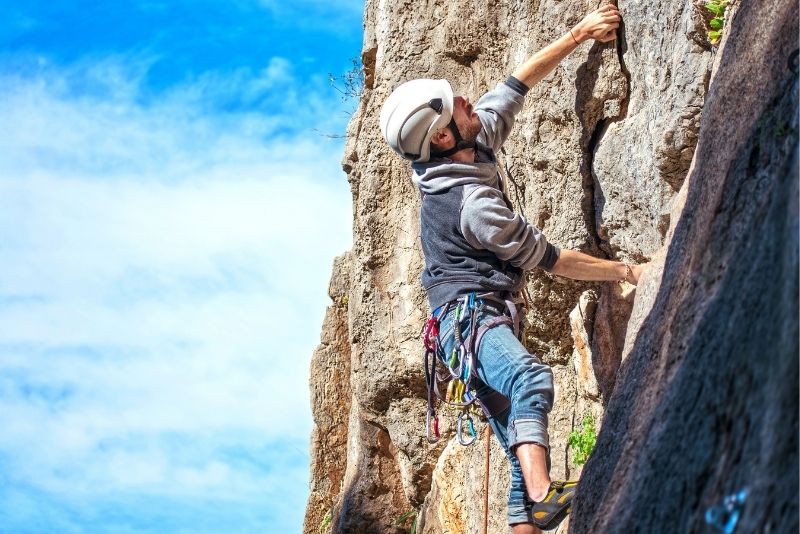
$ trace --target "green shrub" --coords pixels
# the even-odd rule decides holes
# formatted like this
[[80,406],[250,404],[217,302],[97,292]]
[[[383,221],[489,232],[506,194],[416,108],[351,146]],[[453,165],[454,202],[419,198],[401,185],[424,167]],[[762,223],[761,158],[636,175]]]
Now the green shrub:
[[593,450],[596,443],[596,432],[592,415],[588,414],[584,418],[582,422],[582,426],[580,430],[576,428],[569,434],[568,443],[574,453],[573,461],[575,465],[582,465],[587,461]]
[[711,44],[716,45],[720,41],[722,34],[722,30],[724,26],[724,18],[726,9],[728,5],[728,0],[710,0],[705,3],[705,8],[714,16],[709,22],[709,26],[711,29],[708,33],[708,37]]

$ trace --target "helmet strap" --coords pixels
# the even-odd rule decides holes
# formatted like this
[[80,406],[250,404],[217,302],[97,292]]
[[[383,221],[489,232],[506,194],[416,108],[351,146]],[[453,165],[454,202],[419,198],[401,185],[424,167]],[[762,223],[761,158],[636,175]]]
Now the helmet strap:
[[464,149],[475,148],[477,142],[464,140],[461,135],[455,120],[451,117],[448,127],[455,138],[456,145],[447,150],[431,152],[431,155],[437,157],[448,157],[455,153]]

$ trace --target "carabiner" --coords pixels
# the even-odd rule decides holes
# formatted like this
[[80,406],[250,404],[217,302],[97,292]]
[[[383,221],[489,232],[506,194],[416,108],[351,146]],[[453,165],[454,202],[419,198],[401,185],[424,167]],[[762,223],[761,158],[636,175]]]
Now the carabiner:
[[[469,446],[477,440],[477,436],[472,419],[468,412],[466,410],[460,414],[458,418],[457,425],[456,434],[458,442],[463,446]],[[465,440],[463,435],[462,426],[465,419],[468,421],[471,437],[469,440]]]
[[748,493],[748,489],[744,488],[734,494],[726,496],[721,504],[708,508],[705,512],[705,522],[724,534],[732,534],[735,530],[745,503]]
[[463,402],[463,398],[465,390],[465,386],[464,382],[459,379],[452,380],[456,383],[455,388],[455,396],[456,402],[461,403]]
[[468,354],[464,360],[463,365],[463,370],[461,378],[465,383],[469,381],[472,371],[472,357],[471,359]]
[[446,402],[452,402],[455,392],[455,380],[451,380],[447,388],[446,396],[445,398]]
[[458,358],[458,351],[455,347],[451,354],[451,356],[447,364],[450,369],[453,369],[457,367],[459,361]]
[[[429,443],[434,443],[438,442],[440,437],[438,421],[438,416],[433,415],[433,420],[431,420],[432,412],[428,411],[426,415],[426,438]],[[432,428],[434,436],[432,439],[431,432]]]
[[438,338],[439,332],[439,321],[435,316],[431,316],[426,323],[424,331],[423,340],[424,345],[426,349],[431,350],[435,350],[435,339]]

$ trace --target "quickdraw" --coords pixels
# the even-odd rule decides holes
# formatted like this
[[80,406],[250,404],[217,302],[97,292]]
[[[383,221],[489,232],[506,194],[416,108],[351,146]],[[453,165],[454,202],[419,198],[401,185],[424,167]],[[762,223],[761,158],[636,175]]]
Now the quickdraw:
[[[428,408],[426,416],[426,438],[431,443],[435,443],[440,439],[439,422],[438,416],[435,411],[433,397],[436,386],[435,376],[436,374],[436,352],[439,347],[439,335],[440,321],[444,314],[440,312],[437,316],[435,312],[428,320],[424,328],[423,342],[425,349],[425,359],[424,363],[426,376],[426,381],[428,393]],[[446,313],[446,309],[441,311]]]
[[[519,320],[516,307],[511,298],[501,298],[497,295],[490,293],[479,295],[471,293],[465,297],[444,305],[437,309],[427,321],[423,329],[423,343],[425,348],[424,363],[427,389],[428,405],[426,417],[426,438],[431,444],[440,440],[439,420],[435,407],[437,399],[448,405],[461,409],[456,426],[456,436],[459,443],[466,446],[476,442],[477,434],[470,409],[477,400],[477,396],[472,386],[478,349],[482,338],[486,331],[502,324],[510,325],[518,335]],[[441,321],[455,305],[453,323],[454,346],[450,354],[445,355],[439,338]],[[508,310],[509,315],[498,315],[478,326],[478,316],[485,306],[485,298],[494,302],[499,310]],[[469,322],[466,339],[461,330],[461,324],[467,318]],[[440,385],[447,384],[444,396],[440,391]],[[479,403],[485,414],[487,408]],[[442,364],[443,369],[438,369],[438,363]],[[470,436],[465,438],[465,429]]]

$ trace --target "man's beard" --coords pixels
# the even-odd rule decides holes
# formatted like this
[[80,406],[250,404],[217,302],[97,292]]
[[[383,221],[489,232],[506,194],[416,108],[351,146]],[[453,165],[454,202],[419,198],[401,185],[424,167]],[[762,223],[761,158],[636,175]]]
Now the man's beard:
[[[456,120],[455,125],[458,130],[457,134],[453,130],[453,123],[447,126],[456,139],[460,137],[462,143],[473,143],[477,141],[477,138],[482,129],[482,125],[477,117],[476,117],[474,121],[470,120],[465,124],[459,124]],[[431,147],[432,153],[445,151],[445,148],[441,147],[431,140]],[[452,146],[457,146],[457,144]]]
[[462,138],[466,141],[471,142],[477,141],[477,137],[480,132],[482,128],[480,121],[476,118],[473,124],[473,120],[462,130],[460,126]]

